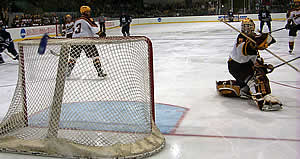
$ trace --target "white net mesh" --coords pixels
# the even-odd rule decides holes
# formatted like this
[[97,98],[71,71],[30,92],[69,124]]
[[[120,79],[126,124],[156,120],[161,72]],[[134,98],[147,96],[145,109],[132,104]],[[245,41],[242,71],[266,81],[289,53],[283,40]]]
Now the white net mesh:
[[32,152],[63,157],[69,156],[92,157],[141,157],[148,156],[164,147],[165,139],[156,127],[153,120],[154,116],[152,49],[151,41],[144,37],[110,37],[112,38],[58,39],[50,39],[45,54],[41,55],[37,53],[39,41],[35,40],[24,41],[19,44],[20,54],[20,64],[18,84],[9,110],[0,127],[0,148],[4,151],[14,151],[28,153]]

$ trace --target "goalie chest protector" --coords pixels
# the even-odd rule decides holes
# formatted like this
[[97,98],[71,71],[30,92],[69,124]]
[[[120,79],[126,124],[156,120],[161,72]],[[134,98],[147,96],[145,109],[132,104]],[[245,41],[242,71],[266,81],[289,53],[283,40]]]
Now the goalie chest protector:
[[229,80],[225,81],[216,81],[216,88],[218,93],[223,96],[230,97],[239,97],[240,95],[240,87],[235,80]]

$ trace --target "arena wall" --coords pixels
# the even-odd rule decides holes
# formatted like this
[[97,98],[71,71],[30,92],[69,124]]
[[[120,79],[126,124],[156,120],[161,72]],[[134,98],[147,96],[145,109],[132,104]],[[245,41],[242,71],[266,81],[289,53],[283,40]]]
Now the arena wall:
[[[147,18],[133,19],[131,26],[140,25],[149,25],[160,24],[181,23],[191,23],[212,22],[217,22],[221,17],[222,19],[224,15],[214,15],[210,16],[200,16],[178,17],[171,17],[151,18]],[[58,31],[57,27],[54,25],[50,25],[48,26],[31,27],[17,28],[7,29],[7,31],[11,33],[12,39],[15,41],[20,41],[28,39],[32,39],[41,38],[41,37],[44,33],[48,33],[51,36],[56,36],[56,32]],[[273,21],[282,21],[286,20],[286,14],[284,13],[273,13],[272,16]],[[118,19],[113,21],[107,21],[106,24],[107,29],[110,29],[119,28],[119,23]],[[256,14],[243,14],[239,15],[234,15],[239,17],[240,20],[245,18],[247,17],[252,19],[256,21],[258,21],[258,15]]]

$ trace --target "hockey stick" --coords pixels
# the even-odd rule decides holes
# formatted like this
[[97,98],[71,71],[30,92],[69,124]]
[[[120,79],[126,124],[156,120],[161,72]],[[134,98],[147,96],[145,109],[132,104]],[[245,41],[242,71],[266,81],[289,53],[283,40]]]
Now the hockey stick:
[[[41,56],[42,55],[45,53],[48,42],[48,40],[49,38],[53,39],[52,38],[48,36],[47,32],[46,35],[45,33],[41,40],[39,45],[38,52]],[[53,55],[55,56],[59,56],[60,55],[54,52],[54,51],[49,49],[49,50],[48,52]]]
[[283,30],[283,29],[287,29],[284,27],[283,28],[277,29],[270,32],[268,33],[271,33]]
[[15,57],[9,53],[5,50],[3,52],[12,59],[15,60],[17,58]]
[[49,53],[55,56],[59,56],[60,55],[52,50],[49,50]]
[[[273,31],[267,33],[271,33],[270,34],[274,32],[280,31],[287,28],[284,27],[283,28],[277,29]],[[257,31],[258,32],[261,34],[260,30],[258,28]]]
[[274,69],[284,65],[291,62],[296,60],[300,58],[300,56],[297,57],[286,62],[287,63],[282,63],[273,67]]
[[[247,35],[236,28],[225,21],[221,19],[220,21],[224,23],[233,29],[241,34],[245,37],[247,38],[252,42],[256,44],[256,40],[255,42],[251,37],[247,36]],[[279,55],[274,54],[273,52],[266,48],[265,50],[271,54],[278,59],[285,63],[298,72],[300,72],[299,69],[288,63],[286,62],[288,61],[286,61],[278,56]]]
[[48,42],[48,39],[49,37],[47,33],[45,33],[41,39],[39,44],[38,53],[38,54],[43,55],[45,53]]

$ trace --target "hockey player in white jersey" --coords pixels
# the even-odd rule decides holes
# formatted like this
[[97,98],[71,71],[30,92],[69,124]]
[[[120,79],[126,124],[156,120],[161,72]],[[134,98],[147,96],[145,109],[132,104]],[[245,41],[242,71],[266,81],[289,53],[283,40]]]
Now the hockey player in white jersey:
[[295,40],[297,35],[297,31],[300,30],[300,0],[294,0],[294,5],[295,5],[293,9],[289,10],[287,14],[287,23],[285,27],[287,29],[289,29],[289,38],[290,36],[289,45],[289,53],[292,54],[293,52]]
[[[75,21],[74,28],[74,32],[72,38],[89,37],[99,37],[99,29],[97,25],[91,17],[91,11],[90,7],[86,6],[81,6],[80,11],[82,15],[80,18]],[[71,47],[71,51],[69,60],[68,65],[68,69],[67,76],[70,76],[71,72],[73,69],[76,63],[77,58],[81,57],[80,56],[81,51],[84,50],[85,53],[88,58],[92,58],[93,60],[94,67],[96,68],[98,75],[98,76],[102,78],[108,75],[104,73],[102,68],[98,51],[95,45],[74,45],[72,46]]]
[[72,38],[72,37],[74,30],[74,22],[72,20],[72,16],[68,14],[65,16],[65,23],[63,27],[64,30],[63,31],[64,35],[65,33],[66,38]]
[[264,64],[264,60],[260,56],[258,50],[263,50],[272,44],[276,42],[272,36],[268,33],[264,33],[260,35],[255,34],[255,25],[252,19],[247,18],[242,21],[241,30],[242,32],[253,39],[256,43],[252,42],[241,34],[239,34],[235,43],[232,51],[229,56],[228,67],[230,74],[237,80],[221,81],[217,82],[217,89],[221,95],[228,96],[237,96],[245,98],[249,98],[254,100],[260,110],[266,111],[271,110],[280,110],[282,105],[280,101],[276,98],[271,95],[271,89],[269,84],[269,80],[266,74],[273,72],[273,66],[269,64]]

